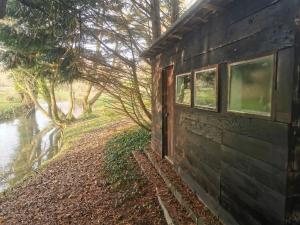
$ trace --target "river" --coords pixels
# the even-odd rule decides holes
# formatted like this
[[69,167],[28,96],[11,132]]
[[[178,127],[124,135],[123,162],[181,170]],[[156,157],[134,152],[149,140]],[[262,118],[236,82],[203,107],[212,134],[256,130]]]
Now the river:
[[[61,131],[53,126],[48,118],[37,109],[35,112],[27,116],[22,116],[9,121],[0,122],[0,192],[13,185],[24,178],[26,175],[40,167],[42,163],[54,157],[59,150],[59,145],[61,137]],[[65,114],[68,110],[68,102],[59,102],[58,106]],[[80,107],[76,106],[74,112],[74,116],[77,117],[82,113]]]

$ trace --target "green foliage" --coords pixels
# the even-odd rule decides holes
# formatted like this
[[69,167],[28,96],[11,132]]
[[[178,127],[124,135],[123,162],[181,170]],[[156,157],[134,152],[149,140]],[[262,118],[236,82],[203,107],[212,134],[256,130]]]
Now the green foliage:
[[107,176],[108,182],[117,186],[118,187],[123,187],[131,184],[138,179],[138,173],[135,169],[134,165],[130,161],[132,151],[137,150],[141,150],[149,143],[150,137],[150,133],[142,129],[133,128],[133,129],[124,132],[115,136],[108,141],[106,145],[105,165],[104,166],[105,172]]
[[13,98],[12,100],[8,100],[8,98],[9,96],[1,92],[0,95],[0,120],[7,120],[12,118],[16,115],[18,115],[23,112],[23,107],[21,101],[17,99]]

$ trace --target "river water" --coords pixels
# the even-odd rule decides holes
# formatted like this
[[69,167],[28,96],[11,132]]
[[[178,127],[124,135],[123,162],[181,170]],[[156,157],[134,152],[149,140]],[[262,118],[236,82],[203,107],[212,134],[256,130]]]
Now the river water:
[[[21,180],[29,173],[37,169],[43,162],[52,158],[59,150],[59,146],[61,131],[53,126],[48,118],[37,109],[35,112],[27,116],[22,116],[9,121],[0,122],[0,192],[15,184],[17,182]],[[58,106],[65,114],[68,110],[68,102],[59,102]],[[74,116],[77,117],[81,114],[81,109],[76,106],[74,112]]]

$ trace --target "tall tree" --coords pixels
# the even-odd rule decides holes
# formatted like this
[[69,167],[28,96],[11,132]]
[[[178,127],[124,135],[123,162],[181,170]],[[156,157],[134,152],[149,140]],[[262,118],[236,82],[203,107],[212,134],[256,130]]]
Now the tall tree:
[[160,9],[160,1],[158,0],[151,0],[151,13],[152,31],[152,36],[153,40],[154,40],[161,36],[161,26]]
[[[141,61],[139,55],[156,39],[161,35],[162,30],[168,27],[178,14],[178,5],[169,4],[171,0],[106,0],[102,1],[96,0],[45,0],[41,1],[31,0],[9,0],[16,2],[15,17],[17,17],[16,30],[17,41],[6,41],[6,46],[19,44],[13,48],[10,60],[16,59],[19,53],[26,55],[25,59],[30,59],[30,69],[39,69],[38,74],[47,80],[49,87],[49,99],[50,103],[56,98],[52,88],[63,80],[71,80],[76,76],[81,79],[91,82],[97,89],[104,90],[114,97],[113,107],[126,115],[142,127],[149,129],[152,117],[150,108],[151,90],[151,70],[150,63]],[[22,60],[17,60],[16,65],[22,65],[23,69],[28,69],[28,64],[24,64]],[[51,108],[52,117],[56,117],[57,112]],[[10,35],[7,40],[13,40]]]
[[7,0],[0,0],[0,19],[1,19],[5,16],[6,12],[6,8]]

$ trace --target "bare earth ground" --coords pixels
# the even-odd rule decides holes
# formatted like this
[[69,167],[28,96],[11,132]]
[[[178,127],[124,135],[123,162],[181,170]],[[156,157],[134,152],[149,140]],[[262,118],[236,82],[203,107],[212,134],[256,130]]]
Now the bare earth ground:
[[111,135],[130,126],[127,122],[123,122],[114,124],[85,135],[82,139],[74,143],[71,149],[54,160],[43,170],[24,184],[13,189],[5,196],[0,199],[0,224],[31,224],[29,225],[83,224],[165,224],[162,214],[153,189],[149,185],[145,185],[141,188],[136,196],[125,201],[122,201],[122,193],[114,191],[111,186],[107,184],[103,172],[102,167],[104,156],[104,143]]

